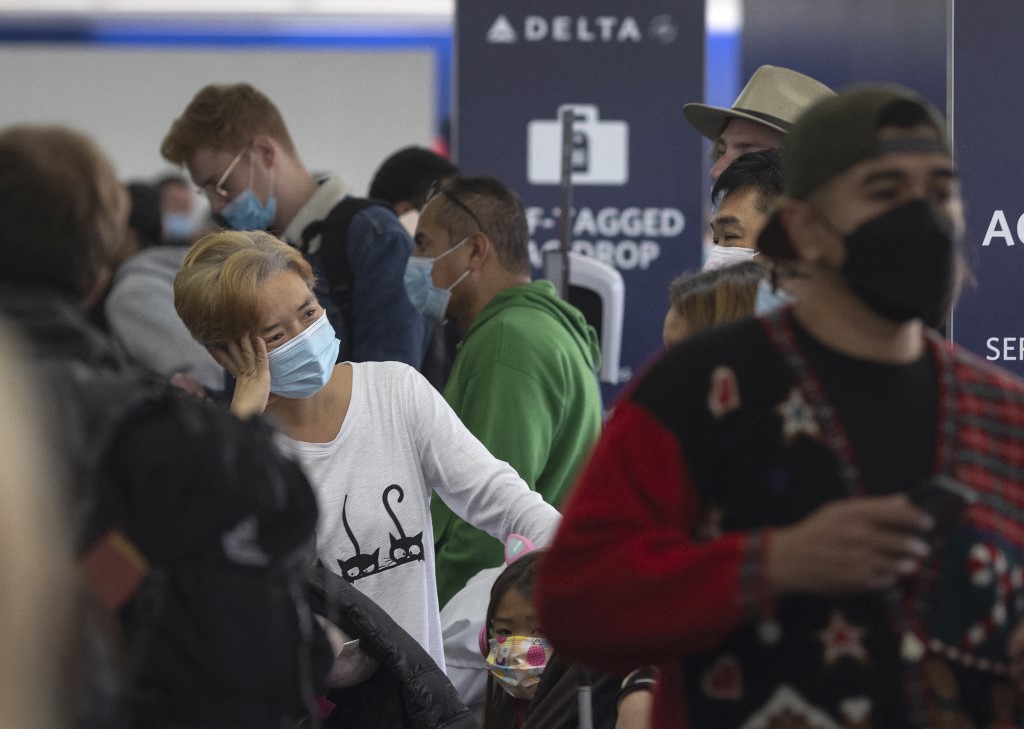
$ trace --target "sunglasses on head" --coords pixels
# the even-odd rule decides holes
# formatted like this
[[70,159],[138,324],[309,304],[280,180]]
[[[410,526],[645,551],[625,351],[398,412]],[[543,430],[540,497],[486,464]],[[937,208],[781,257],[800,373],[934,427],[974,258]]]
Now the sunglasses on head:
[[445,198],[465,212],[475,223],[479,231],[483,233],[483,227],[477,215],[455,194],[449,190],[442,180],[435,180],[429,189],[425,200],[428,202],[439,194],[443,194]]

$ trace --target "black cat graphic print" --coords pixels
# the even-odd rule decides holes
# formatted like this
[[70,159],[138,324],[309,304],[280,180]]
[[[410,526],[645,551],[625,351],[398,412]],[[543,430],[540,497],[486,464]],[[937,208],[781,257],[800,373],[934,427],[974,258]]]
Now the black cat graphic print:
[[344,498],[342,513],[342,522],[356,553],[353,557],[343,560],[337,560],[342,576],[350,583],[379,571],[379,547],[371,554],[363,554],[347,519],[347,510],[348,494]]
[[384,506],[399,532],[398,538],[393,534],[389,534],[390,542],[390,558],[394,566],[413,561],[424,560],[424,553],[422,541],[423,531],[413,536],[406,536],[403,527],[389,503],[389,495],[397,492],[397,503],[401,503],[404,498],[404,492],[398,484],[392,484],[385,491],[382,497],[382,501]]

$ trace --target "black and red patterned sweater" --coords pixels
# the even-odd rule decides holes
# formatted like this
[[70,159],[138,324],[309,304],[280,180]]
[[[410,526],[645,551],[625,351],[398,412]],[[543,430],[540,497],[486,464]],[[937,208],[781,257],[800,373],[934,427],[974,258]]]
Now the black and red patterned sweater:
[[[664,355],[620,400],[569,501],[558,537],[540,567],[537,595],[543,626],[557,649],[603,670],[622,671],[649,663],[660,663],[662,680],[656,695],[655,727],[790,727],[1019,726],[1019,698],[1007,676],[1007,638],[1024,613],[1024,383],[930,334],[926,356],[907,366],[858,361],[824,348],[796,325],[787,309],[766,319],[750,320],[699,335]],[[842,598],[793,595],[771,602],[761,589],[762,561],[772,529],[795,523],[831,500],[907,490],[921,479],[940,472],[967,484],[979,497],[910,578],[897,589]]]

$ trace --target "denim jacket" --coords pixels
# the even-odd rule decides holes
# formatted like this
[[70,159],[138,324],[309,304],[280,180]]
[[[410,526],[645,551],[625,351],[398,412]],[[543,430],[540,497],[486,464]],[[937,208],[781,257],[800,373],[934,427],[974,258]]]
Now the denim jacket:
[[[410,303],[404,287],[404,272],[413,247],[412,240],[392,211],[379,204],[363,208],[353,217],[348,229],[347,254],[352,277],[351,327],[339,316],[330,317],[341,344],[339,361],[400,361],[419,369],[426,347],[426,320]],[[320,188],[306,204],[285,231],[285,238],[294,245],[300,243],[302,231],[309,223],[325,218],[332,208],[344,195],[344,187],[339,178],[330,177],[321,182]],[[318,237],[310,242],[310,259],[316,267],[320,242]],[[331,307],[319,286],[316,292],[330,315]],[[323,284],[321,268],[318,273]]]

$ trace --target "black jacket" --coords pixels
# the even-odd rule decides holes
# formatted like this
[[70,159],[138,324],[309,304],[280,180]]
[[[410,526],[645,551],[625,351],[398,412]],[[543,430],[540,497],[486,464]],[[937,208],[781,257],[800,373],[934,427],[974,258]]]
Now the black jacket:
[[[93,640],[98,625],[84,625],[89,649],[102,649],[83,658],[81,702],[75,711],[77,727],[211,727],[279,728],[308,715],[317,682],[331,662],[323,635],[311,629],[302,568],[312,542],[317,514],[314,494],[297,465],[277,454],[271,429],[257,419],[245,423],[219,408],[190,397],[124,362],[104,334],[88,323],[78,303],[53,291],[0,284],[0,316],[10,321],[29,347],[31,364],[43,388],[40,408],[54,414],[55,458],[68,466],[75,550],[80,558],[109,542],[102,538],[117,528],[146,559],[139,586],[127,601],[105,605],[124,633]],[[116,570],[91,571],[85,558],[82,568],[99,595]],[[126,650],[123,671],[112,659],[109,646],[123,642]],[[113,675],[113,686],[95,677]]]
[[337,706],[325,723],[325,728],[396,729],[475,729],[477,722],[463,703],[447,677],[424,649],[381,608],[341,577],[318,565],[309,571],[310,604],[313,610],[337,625],[348,634],[360,640],[360,647],[380,663],[379,669],[368,679],[354,687],[328,690],[327,698]]

